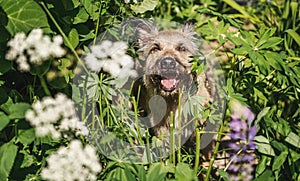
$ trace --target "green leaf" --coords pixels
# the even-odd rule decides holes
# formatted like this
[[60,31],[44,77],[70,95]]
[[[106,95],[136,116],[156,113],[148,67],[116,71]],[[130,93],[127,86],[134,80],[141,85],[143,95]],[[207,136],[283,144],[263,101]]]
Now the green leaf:
[[261,119],[262,118],[269,112],[270,108],[271,107],[266,107],[257,115],[257,119],[255,121],[257,124]]
[[245,18],[249,18],[251,17],[245,10],[243,6],[241,6],[233,0],[222,0],[234,9],[241,13],[241,14],[245,16]]
[[265,155],[261,155],[261,159],[260,159],[258,164],[256,168],[256,172],[255,173],[256,177],[264,172],[267,168],[268,163],[271,159],[271,158]]
[[255,63],[253,64],[256,64],[261,72],[265,75],[267,75],[270,70],[270,66],[268,62],[267,62],[262,54],[258,52],[252,51],[250,51],[249,54],[250,59]]
[[273,174],[271,170],[267,170],[265,171],[258,177],[253,180],[254,181],[274,181],[275,179],[273,176]]
[[[110,95],[106,89],[109,89],[110,86],[105,86],[103,83],[103,86],[99,86],[99,78],[97,74],[93,73],[89,74],[91,75],[85,75],[89,77],[85,78],[87,77],[83,76],[82,77],[83,82],[79,84],[79,87],[81,87],[86,91],[87,91],[86,93],[89,99],[90,100],[94,98],[96,101],[99,97],[99,93],[100,87],[102,92],[103,90],[103,92],[106,97],[107,95],[110,100],[111,98],[109,97]],[[85,82],[86,81],[88,82]]]
[[149,169],[147,176],[147,181],[164,181],[165,179],[166,174],[163,170],[162,163],[155,163],[157,164],[152,164],[150,168]]
[[279,44],[283,41],[283,39],[279,37],[272,37],[270,38],[263,44],[259,47],[257,48],[262,49],[266,49],[272,47],[274,47]]
[[237,46],[240,46],[244,43],[242,38],[234,36],[228,36],[228,39]]
[[257,148],[257,150],[261,153],[268,155],[275,156],[275,154],[274,150],[271,146],[268,139],[261,135],[260,136],[256,136],[254,140],[255,140]]
[[234,88],[232,86],[232,79],[228,79],[227,82],[227,88],[228,98],[231,99],[235,99],[242,103],[243,105],[247,100],[247,99],[243,97],[243,95],[239,93],[235,93],[234,90]]
[[299,158],[300,160],[300,153],[297,152],[291,149],[289,151],[293,162],[296,162]]
[[3,9],[7,15],[8,19],[8,24],[5,26],[8,31],[12,36],[21,31],[27,33],[32,29],[35,28],[48,28],[49,26],[48,21],[46,15],[42,9],[35,1],[31,0],[20,0],[16,1],[10,0],[4,0],[6,1],[1,1],[0,5]]
[[10,172],[15,160],[18,148],[18,147],[11,142],[3,144],[0,148],[0,180],[7,180],[8,176],[9,176]]
[[32,127],[31,129],[22,129],[18,131],[18,142],[19,140],[22,144],[27,145],[32,143],[35,139],[35,131]]
[[285,141],[294,146],[298,148],[300,148],[300,137],[296,134],[294,132],[290,132],[286,138],[285,137]]
[[73,24],[85,23],[88,19],[89,18],[89,14],[87,13],[85,9],[81,8],[78,13],[74,18],[73,20]]
[[143,0],[141,4],[135,5],[131,5],[131,9],[136,13],[145,13],[146,11],[150,11],[154,10],[157,5],[159,1],[157,0]]
[[283,151],[285,152],[281,152],[279,156],[274,157],[274,162],[272,166],[272,170],[274,171],[280,168],[284,163],[287,157],[288,153],[288,151]]
[[137,168],[138,178],[138,179],[142,181],[146,180],[146,172],[143,166],[137,165],[135,166],[139,167]]
[[282,60],[279,55],[278,53],[269,51],[266,51],[264,54],[264,56],[268,62],[269,62],[271,66],[277,70],[282,70],[282,68],[280,64],[281,61],[282,63]]
[[65,77],[56,77],[56,78],[51,80],[50,82],[49,80],[49,86],[50,84],[53,88],[57,89],[61,89],[65,88],[68,84],[67,79],[66,81]]
[[106,144],[116,139],[116,138],[115,134],[111,133],[109,133],[105,134],[105,135],[101,137],[100,144]]
[[135,177],[128,168],[129,167],[125,167],[125,171],[124,169],[125,172],[126,180],[131,181],[136,180]]
[[72,72],[73,71],[69,70],[69,68],[72,64],[71,60],[67,58],[61,58],[63,59],[59,59],[60,66],[59,64],[58,68],[64,77],[67,83],[69,83],[70,79],[71,75],[72,77]]
[[25,118],[25,114],[27,110],[31,108],[31,107],[32,106],[27,103],[18,103],[11,105],[9,108],[9,118],[12,119],[20,119]]
[[243,39],[246,39],[242,41],[242,45],[246,47],[251,47],[253,49],[257,43],[257,38],[255,34],[250,31],[240,31],[240,33]]
[[24,158],[20,167],[22,168],[26,168],[31,166],[32,165],[37,162],[37,160],[35,156],[33,155],[32,155],[26,151],[25,150],[21,150],[20,153],[22,153],[24,156]]
[[271,144],[274,148],[280,152],[283,152],[288,150],[288,148],[285,144],[275,140],[271,142]]
[[232,52],[237,55],[247,55],[250,49],[247,47],[243,47],[245,46],[242,47],[233,49]]
[[300,46],[300,36],[295,30],[289,29],[284,32],[286,32],[294,39],[299,46]]
[[4,129],[6,127],[10,120],[9,117],[2,112],[0,112],[0,131]]
[[217,170],[220,175],[223,180],[224,178],[224,181],[230,181],[230,179],[228,177],[228,173],[225,171],[221,169],[217,169]]
[[[68,47],[72,49],[75,48],[76,48],[79,43],[79,36],[77,31],[74,27],[69,33],[68,38],[72,46],[73,47]],[[67,43],[66,46],[68,46]]]
[[178,180],[184,180],[188,181],[197,180],[197,178],[195,174],[194,176],[194,171],[190,168],[188,164],[184,163],[178,163],[176,167],[175,174],[175,178]]
[[94,19],[92,20],[96,20],[99,16],[99,13],[96,11],[100,9],[94,4],[93,5],[93,1],[89,0],[80,0],[80,1],[83,5],[88,14]]

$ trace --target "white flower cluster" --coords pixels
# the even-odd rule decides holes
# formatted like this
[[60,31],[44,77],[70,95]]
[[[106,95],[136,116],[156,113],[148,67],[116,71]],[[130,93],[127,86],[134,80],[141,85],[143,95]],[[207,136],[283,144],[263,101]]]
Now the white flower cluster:
[[[130,3],[130,0],[125,0],[123,1],[127,4]],[[133,3],[137,3],[137,0],[133,0]]]
[[26,120],[28,120],[32,126],[34,126],[36,131],[36,135],[42,137],[47,135],[51,135],[55,139],[60,138],[62,133],[66,131],[70,131],[75,133],[76,135],[80,134],[86,136],[87,136],[89,132],[84,123],[80,121],[76,114],[74,103],[73,101],[69,99],[63,94],[60,93],[55,96],[55,99],[51,97],[46,97],[39,101],[35,102],[32,106],[33,109],[26,112],[25,116]]
[[6,55],[6,59],[11,61],[15,60],[18,65],[20,71],[30,71],[30,64],[28,63],[40,65],[43,61],[47,60],[51,57],[59,57],[63,56],[66,52],[61,46],[63,42],[63,38],[58,35],[53,37],[53,43],[48,35],[43,36],[43,33],[41,29],[33,29],[26,38],[25,33],[21,32],[16,34],[14,38],[10,40],[7,44],[10,48]]
[[110,74],[111,76],[116,77],[135,77],[137,76],[137,72],[133,69],[134,67],[134,63],[133,58],[126,54],[126,51],[128,47],[127,43],[122,41],[114,42],[107,40],[105,40],[98,44],[90,46],[91,52],[86,54],[85,58],[86,64],[89,69],[93,71],[99,72],[101,70]]
[[49,156],[47,162],[48,166],[42,170],[41,175],[43,178],[52,181],[74,181],[97,180],[97,174],[101,171],[101,167],[98,161],[98,158],[95,150],[92,146],[88,145],[83,148],[82,143],[78,140],[74,140],[70,143],[69,148],[65,147],[60,147],[57,152],[54,153]]

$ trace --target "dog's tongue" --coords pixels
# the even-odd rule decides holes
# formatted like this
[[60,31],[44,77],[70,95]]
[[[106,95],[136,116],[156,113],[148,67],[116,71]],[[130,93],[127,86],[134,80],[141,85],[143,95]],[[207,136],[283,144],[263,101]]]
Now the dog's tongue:
[[163,78],[161,81],[161,83],[164,89],[169,90],[174,89],[176,86],[176,79],[174,78]]

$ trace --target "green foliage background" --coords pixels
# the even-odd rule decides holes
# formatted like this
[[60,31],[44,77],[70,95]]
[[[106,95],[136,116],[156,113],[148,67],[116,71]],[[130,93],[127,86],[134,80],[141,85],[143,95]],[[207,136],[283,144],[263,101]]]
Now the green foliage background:
[[[97,35],[125,19],[131,17],[162,19],[182,23],[190,19],[197,19],[196,30],[204,39],[213,44],[218,44],[214,48],[224,71],[227,82],[226,89],[228,101],[235,99],[250,107],[256,114],[255,124],[259,129],[256,139],[258,164],[255,173],[255,180],[300,180],[300,111],[299,107],[300,81],[300,3],[296,0],[275,0],[239,1],[244,3],[240,4],[232,0],[204,0],[194,1],[182,0],[170,1],[146,0],[127,4],[120,0],[67,0],[63,1],[53,0],[0,0],[0,134],[0,180],[41,180],[40,172],[46,165],[47,156],[61,145],[67,144],[66,140],[55,141],[48,138],[37,138],[34,134],[34,130],[24,119],[24,115],[32,103],[45,96],[61,92],[71,96],[72,80],[74,76],[74,66],[79,60],[82,53],[91,42],[95,42]],[[50,60],[42,65],[34,68],[28,73],[20,73],[12,62],[5,59],[7,48],[6,43],[18,32],[30,32],[33,28],[42,28],[45,33],[51,36],[59,34],[63,36],[65,45],[68,50],[68,55],[64,58],[57,60]],[[99,176],[99,180],[196,180],[199,173],[205,174],[205,170],[195,169],[192,160],[195,152],[183,153],[182,160],[176,164],[167,159],[157,163],[142,165],[133,165],[109,160],[101,155],[101,162],[104,168]],[[222,178],[227,179],[226,172],[220,171]]]

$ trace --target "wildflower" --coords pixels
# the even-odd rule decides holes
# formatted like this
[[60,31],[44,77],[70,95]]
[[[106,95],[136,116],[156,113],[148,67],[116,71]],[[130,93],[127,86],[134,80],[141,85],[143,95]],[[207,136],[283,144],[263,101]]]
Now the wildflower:
[[63,42],[62,37],[58,35],[53,37],[53,41],[52,42],[49,36],[43,36],[43,33],[41,29],[33,29],[26,38],[25,33],[21,32],[16,34],[14,38],[10,40],[7,44],[10,48],[6,55],[6,59],[13,61],[15,61],[18,65],[19,70],[25,72],[30,70],[30,64],[40,65],[51,57],[60,57],[65,54],[65,50],[60,46]]
[[[130,3],[130,0],[125,0],[123,1],[127,4]],[[133,0],[133,3],[137,3],[137,0]]]
[[101,167],[99,163],[95,148],[87,144],[84,148],[82,144],[79,140],[73,140],[68,147],[61,147],[54,153],[49,156],[47,162],[47,167],[42,170],[41,175],[43,178],[52,181],[58,181],[56,180],[65,181],[74,181],[97,180],[97,174],[101,171]]
[[[231,162],[228,168],[229,174],[230,179],[235,180],[251,180],[253,176],[252,177],[253,167],[253,162],[255,159],[253,152],[255,148],[254,138],[256,133],[257,128],[254,126],[251,127],[251,123],[254,121],[255,116],[249,108],[242,106],[239,104],[234,108],[237,108],[233,111],[232,118],[233,118],[230,124],[230,137],[233,141],[228,145],[232,150],[230,158]],[[243,110],[240,112],[234,112],[237,110]],[[242,109],[237,109],[239,105]]]
[[32,105],[33,109],[26,112],[25,116],[26,120],[28,120],[32,126],[34,126],[36,131],[36,135],[42,137],[47,135],[51,135],[55,139],[60,138],[62,133],[69,131],[73,132],[77,135],[82,134],[80,135],[88,136],[88,130],[84,124],[84,123],[79,121],[79,119],[76,114],[73,101],[69,99],[63,94],[57,94],[55,98],[50,97],[46,97],[41,100],[43,101],[38,101]]
[[112,42],[108,40],[104,40],[106,41],[102,41],[100,45],[94,45],[90,46],[91,52],[86,54],[85,59],[87,67],[91,70],[94,71],[98,72],[102,70],[103,71],[109,73],[111,76],[116,77],[135,77],[137,76],[137,72],[133,69],[134,65],[133,58],[126,54],[126,51],[128,47],[126,43],[127,42],[120,41],[116,42]]

